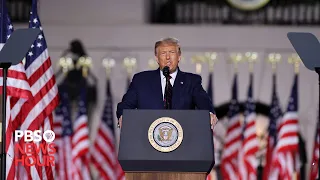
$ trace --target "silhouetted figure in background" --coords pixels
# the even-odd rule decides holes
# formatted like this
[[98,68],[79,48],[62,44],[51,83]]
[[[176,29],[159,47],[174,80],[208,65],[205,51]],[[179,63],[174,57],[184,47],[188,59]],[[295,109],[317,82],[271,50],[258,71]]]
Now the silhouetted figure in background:
[[[83,57],[88,56],[80,40],[76,39],[72,41],[71,40],[69,48],[63,52],[62,57],[63,57],[69,54],[69,55],[73,61],[73,63],[75,68],[71,70],[68,71],[66,76],[63,80],[58,86],[59,90],[63,87],[67,90],[69,96],[69,100],[72,101],[76,101],[80,100],[78,99],[80,94],[81,87],[86,87],[87,89],[87,99],[88,103],[87,105],[89,110],[92,105],[95,105],[97,100],[97,79],[91,72],[89,68],[88,72],[88,76],[84,77],[82,73],[82,68],[77,69],[76,66],[80,57]],[[56,77],[59,77],[62,73],[62,69],[61,69],[57,72]],[[89,84],[89,79],[90,77],[93,82]]]

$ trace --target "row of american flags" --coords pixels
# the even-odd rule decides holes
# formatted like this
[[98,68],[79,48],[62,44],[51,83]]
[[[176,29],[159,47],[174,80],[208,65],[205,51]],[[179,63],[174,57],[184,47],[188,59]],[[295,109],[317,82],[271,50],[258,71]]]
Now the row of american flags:
[[[270,180],[276,180],[281,179],[285,180],[298,179],[304,179],[307,177],[301,177],[300,169],[302,165],[300,157],[300,152],[298,144],[299,142],[299,122],[298,109],[299,105],[298,100],[298,80],[299,74],[295,73],[288,104],[285,113],[281,110],[276,84],[276,74],[273,74],[272,85],[272,97],[270,106],[269,119],[270,120],[267,133],[267,143],[265,159],[265,165],[263,169],[262,176],[258,172],[259,161],[257,154],[259,150],[259,140],[256,131],[256,120],[257,118],[256,109],[253,97],[253,73],[249,74],[249,84],[247,94],[247,100],[245,104],[244,114],[240,110],[240,105],[238,99],[238,74],[236,73],[233,80],[233,84],[231,92],[232,96],[227,116],[228,120],[226,133],[223,144],[220,167],[216,171],[212,171],[207,177],[207,180],[218,179],[225,179],[229,180],[240,179],[253,180],[257,179]],[[319,164],[320,128],[319,122],[317,118],[317,126],[315,130],[315,134],[312,154],[308,178],[312,180],[319,178],[318,166]],[[213,96],[212,80],[213,73],[210,72],[207,92],[214,101]]]
[[[39,28],[41,32],[30,48],[25,57],[25,61],[17,65],[10,67],[8,71],[7,88],[7,95],[6,100],[7,104],[6,115],[6,142],[5,146],[6,154],[6,179],[49,179],[54,177],[54,169],[50,166],[17,166],[15,165],[14,158],[22,155],[14,152],[14,143],[25,144],[22,137],[18,143],[13,141],[14,130],[18,129],[23,130],[41,130],[52,129],[53,113],[59,101],[58,92],[53,71],[51,67],[51,61],[48,52],[46,43],[39,18],[37,12],[37,2],[33,0],[33,5],[30,14],[29,28]],[[5,1],[1,0],[1,27],[0,42],[3,46],[14,30],[14,28],[10,20],[6,6]],[[34,143],[37,147],[41,144],[47,144],[43,141],[38,143]],[[40,157],[46,153],[44,152],[39,152]],[[2,71],[1,72],[1,82],[3,82]]]
[[[70,104],[67,93],[64,89],[58,90],[44,34],[38,14],[37,9],[37,1],[33,0],[29,23],[29,28],[39,28],[41,32],[30,48],[25,57],[18,65],[11,66],[8,71],[7,85],[6,134],[6,179],[10,180],[17,179],[59,179],[63,180],[84,179],[82,180],[92,179],[90,168],[90,164],[93,164],[99,172],[99,179],[119,180],[124,179],[124,174],[117,159],[114,134],[112,98],[110,81],[107,82],[106,99],[104,111],[95,142],[91,145],[89,138],[88,119],[86,103],[86,88],[82,89],[78,104],[78,112],[75,120],[72,122]],[[54,130],[56,137],[54,142],[56,147],[55,160],[55,166],[39,166],[35,165],[30,167],[19,165],[15,166],[15,157],[21,157],[21,154],[14,151],[14,147],[15,143],[24,144],[23,138],[18,142],[14,142],[14,130]],[[5,0],[0,0],[1,7],[0,12],[0,44],[1,49],[14,30],[6,6]],[[38,154],[42,163],[43,161],[42,157],[48,153],[41,149]],[[1,87],[3,84],[3,73],[1,68],[0,75],[0,79]],[[38,143],[33,142],[36,148],[47,142],[43,141]],[[29,159],[31,164],[32,159]]]
[[[62,88],[59,92],[56,83],[50,58],[44,34],[37,11],[37,1],[33,0],[30,15],[29,28],[39,28],[41,32],[26,55],[25,61],[10,68],[8,72],[7,89],[6,146],[7,158],[6,175],[7,179],[92,179],[90,164],[97,168],[100,179],[124,179],[124,174],[117,160],[115,142],[111,86],[110,82],[107,78],[105,107],[95,140],[91,145],[89,138],[86,89],[82,89],[81,95],[78,104],[78,111],[75,121],[72,120],[70,103],[67,92]],[[221,162],[221,170],[223,179],[257,179],[257,168],[258,164],[256,156],[258,149],[258,140],[255,131],[255,124],[256,116],[253,95],[253,74],[250,75],[250,82],[248,90],[244,121],[239,120],[241,115],[237,97],[237,75],[235,73],[232,90],[232,97],[228,115],[228,125]],[[293,179],[296,175],[299,179],[298,138],[298,128],[299,124],[298,109],[298,75],[295,75],[287,110],[283,113],[280,107],[275,85],[276,77],[274,74],[273,81],[273,90],[270,115],[270,123],[268,131],[268,142],[266,160],[266,165],[264,169],[264,179]],[[21,155],[14,152],[14,129],[26,130],[51,129],[57,134],[55,142],[57,151],[55,158],[56,162],[55,167],[43,167],[33,166],[29,168],[25,166],[15,166],[14,157]],[[0,48],[4,45],[14,29],[7,11],[4,0],[0,0],[1,4],[0,20],[1,24],[0,33]],[[318,175],[319,145],[319,123],[315,138],[309,178],[314,180]],[[208,93],[212,96],[212,89],[209,85]],[[0,83],[3,82],[1,70],[0,72]],[[39,152],[40,157],[46,152]],[[21,140],[19,144],[25,144]],[[34,144],[39,146],[39,142]],[[207,179],[212,179],[209,175]]]
[[91,164],[99,171],[99,179],[114,180],[121,180],[125,178],[124,173],[117,159],[117,158],[114,128],[113,109],[113,103],[111,89],[111,84],[109,79],[107,79],[106,88],[106,98],[101,122],[100,122],[95,141],[91,144],[89,137],[88,119],[87,108],[86,88],[83,86],[78,104],[78,112],[75,121],[71,121],[72,113],[71,103],[69,100],[67,90],[63,86],[59,92],[61,100],[59,105],[56,110],[56,116],[54,120],[53,128],[56,135],[55,143],[57,144],[56,165],[57,179],[83,179],[85,180],[93,178],[90,168]]

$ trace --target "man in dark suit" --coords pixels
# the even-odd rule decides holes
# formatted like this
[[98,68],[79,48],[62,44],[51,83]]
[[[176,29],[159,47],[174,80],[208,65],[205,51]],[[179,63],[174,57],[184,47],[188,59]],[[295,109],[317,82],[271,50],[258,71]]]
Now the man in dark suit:
[[[117,107],[118,127],[121,127],[122,121],[122,114],[124,109],[194,109],[209,110],[211,119],[211,125],[212,129],[218,120],[215,114],[212,102],[208,95],[202,86],[202,80],[201,76],[195,74],[184,72],[179,69],[178,64],[181,59],[181,49],[178,40],[173,38],[166,38],[155,43],[155,54],[156,60],[159,65],[158,70],[140,72],[134,75],[128,90]],[[168,71],[166,75],[166,70]]]

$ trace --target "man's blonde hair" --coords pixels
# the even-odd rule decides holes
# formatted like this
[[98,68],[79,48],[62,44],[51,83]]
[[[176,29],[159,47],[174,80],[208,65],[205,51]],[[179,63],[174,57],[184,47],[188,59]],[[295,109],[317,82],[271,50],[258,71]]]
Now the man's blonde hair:
[[177,46],[178,48],[178,54],[181,55],[181,51],[180,44],[179,40],[176,38],[170,37],[166,37],[168,38],[164,38],[156,42],[155,45],[154,52],[156,56],[157,54],[157,48],[162,45],[164,44],[168,44]]

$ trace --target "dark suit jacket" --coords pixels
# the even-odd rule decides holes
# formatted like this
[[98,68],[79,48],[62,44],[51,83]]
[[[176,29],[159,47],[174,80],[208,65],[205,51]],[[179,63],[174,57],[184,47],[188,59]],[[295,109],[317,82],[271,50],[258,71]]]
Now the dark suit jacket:
[[[126,94],[122,97],[122,102],[118,103],[117,110],[117,118],[119,119],[123,112],[123,109],[164,109],[164,105],[162,92],[160,71],[159,68],[157,70],[147,71],[141,72],[134,75],[131,83]],[[178,72],[174,84],[173,88],[172,103],[172,109],[193,109],[208,110],[215,114],[212,102],[208,95],[202,86],[202,80],[201,76],[191,73],[183,72],[178,69]]]

